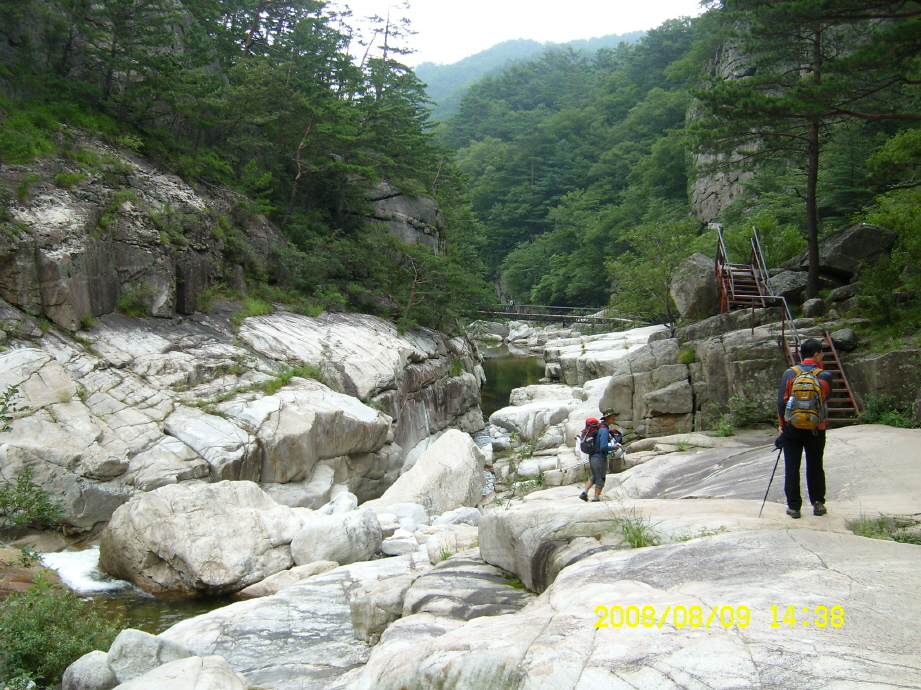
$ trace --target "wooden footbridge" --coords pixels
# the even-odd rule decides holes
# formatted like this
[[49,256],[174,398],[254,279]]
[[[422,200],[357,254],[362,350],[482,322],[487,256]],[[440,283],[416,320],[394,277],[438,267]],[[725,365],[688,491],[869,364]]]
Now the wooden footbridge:
[[[788,303],[784,297],[775,295],[769,280],[769,272],[756,227],[751,242],[751,252],[749,264],[734,264],[729,262],[721,226],[718,229],[718,244],[715,268],[720,288],[721,314],[732,310],[776,306],[781,308],[781,333],[780,344],[790,367],[802,361],[799,352],[801,340]],[[860,411],[837,350],[829,333],[826,329],[823,333],[824,345],[823,368],[833,374],[832,390],[827,401],[827,423],[830,428],[855,423]]]

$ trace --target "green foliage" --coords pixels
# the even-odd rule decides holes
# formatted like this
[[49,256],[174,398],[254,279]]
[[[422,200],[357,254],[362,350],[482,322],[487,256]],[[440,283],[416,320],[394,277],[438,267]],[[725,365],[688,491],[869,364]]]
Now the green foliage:
[[855,520],[848,521],[847,526],[855,534],[862,537],[900,542],[912,544],[921,544],[921,538],[917,529],[918,525],[917,520],[906,516],[887,516],[881,514],[877,517],[862,516]]
[[16,196],[18,201],[23,204],[29,201],[31,190],[34,185],[42,179],[39,176],[34,174],[25,174],[20,180],[17,186],[17,191]]
[[322,370],[310,364],[302,364],[297,366],[287,368],[279,375],[259,385],[259,389],[267,395],[272,395],[280,389],[288,384],[292,378],[296,377],[305,378],[311,378],[321,382],[325,379]]
[[141,287],[124,293],[117,299],[116,308],[118,312],[126,316],[134,318],[138,318],[150,315],[150,300],[149,289],[145,287]]
[[458,358],[453,360],[449,373],[449,377],[455,377],[459,376],[465,372],[464,364],[462,360]]
[[[723,0],[715,11],[726,33],[735,35],[735,45],[744,55],[745,79],[727,75],[710,77],[705,87],[693,91],[702,104],[701,117],[686,130],[693,138],[696,151],[712,157],[714,169],[741,168],[756,169],[768,161],[785,168],[802,170],[805,179],[797,191],[803,213],[806,238],[812,253],[817,256],[821,218],[843,219],[858,209],[876,192],[868,181],[865,164],[876,139],[887,135],[893,122],[917,120],[921,102],[903,85],[914,81],[921,19],[917,12],[899,13],[902,3],[876,3],[871,6],[861,0],[799,0],[774,4],[757,0]],[[819,265],[811,262],[806,296],[815,297],[819,288]],[[901,149],[902,139],[891,146]]]
[[884,396],[869,396],[857,421],[862,424],[882,424],[899,428],[921,428],[921,423],[914,421],[911,404],[902,408],[894,406],[891,398]]
[[274,306],[269,302],[254,297],[248,296],[244,298],[241,309],[236,312],[231,319],[232,323],[238,327],[244,318],[267,314],[274,312]]
[[616,285],[610,303],[622,313],[636,314],[647,319],[671,324],[677,319],[670,293],[675,273],[680,263],[694,251],[698,237],[698,225],[689,219],[681,220],[652,222],[638,226],[623,233],[630,249],[608,264]]
[[0,527],[27,526],[42,528],[54,525],[62,513],[62,506],[51,494],[32,481],[34,475],[31,469],[27,467],[18,474],[13,481],[0,484]]
[[55,177],[54,181],[56,186],[66,189],[70,189],[83,181],[86,177],[85,173],[77,172],[60,172]]
[[12,415],[19,410],[13,399],[19,394],[18,388],[14,386],[10,386],[0,394],[0,434],[12,431],[10,423],[13,419]]
[[62,586],[50,584],[39,577],[37,584],[24,592],[14,592],[0,603],[0,682],[23,676],[33,677],[43,688],[55,687],[67,667],[82,655],[97,649],[107,649],[119,630],[98,616],[78,595]]
[[679,351],[678,356],[678,361],[680,364],[689,365],[698,361],[696,350],[688,348],[686,348]]
[[776,414],[772,405],[773,398],[758,391],[750,384],[744,384],[740,392],[729,399],[729,421],[733,427],[740,428],[761,423],[773,423],[776,419]]
[[649,519],[638,514],[635,509],[631,509],[621,514],[615,515],[614,520],[616,528],[626,542],[633,548],[640,548],[658,545],[662,538]]

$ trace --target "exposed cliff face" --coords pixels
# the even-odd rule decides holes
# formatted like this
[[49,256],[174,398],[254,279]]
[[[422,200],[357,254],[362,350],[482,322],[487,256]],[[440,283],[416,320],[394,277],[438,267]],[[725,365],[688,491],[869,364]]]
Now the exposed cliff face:
[[[659,436],[711,429],[722,415],[734,407],[751,420],[773,421],[776,416],[777,385],[788,365],[779,344],[781,336],[780,313],[775,309],[730,312],[676,330],[653,334],[648,345],[631,351],[619,359],[600,403],[601,408],[612,407],[618,412],[618,425],[641,436]],[[863,405],[873,396],[885,396],[898,406],[911,405],[921,385],[921,350],[907,350],[882,355],[855,352],[847,355],[843,363],[859,403]],[[820,327],[812,318],[795,321],[801,338],[822,338],[825,329],[834,330],[854,324],[855,320],[823,323]],[[693,362],[683,365],[678,358],[682,350],[693,354]]]
[[228,234],[245,237],[246,250],[257,257],[266,257],[273,247],[285,246],[285,239],[262,217],[243,210],[244,197],[225,191],[219,197],[200,193],[181,179],[119,149],[75,132],[65,132],[63,143],[80,161],[63,156],[45,159],[27,166],[7,165],[0,172],[0,182],[9,190],[18,190],[18,200],[11,201],[5,232],[0,233],[0,296],[26,312],[43,315],[64,329],[76,330],[82,320],[115,311],[119,299],[129,296],[143,303],[155,317],[195,313],[200,292],[217,279],[239,282],[240,268],[225,257]]
[[[735,168],[720,168],[724,164],[730,162],[736,157],[732,156],[705,154],[694,154],[694,165],[698,173],[691,183],[690,196],[691,209],[697,219],[702,222],[709,222],[715,219],[742,191],[744,184],[751,178],[753,173]],[[740,79],[747,75],[748,67],[734,42],[726,42],[704,69],[712,76],[727,79]],[[692,122],[697,116],[696,110],[700,105],[692,105],[687,117]]]
[[[260,482],[279,502],[316,508],[346,489],[364,500],[378,496],[398,477],[412,447],[451,426],[470,432],[482,428],[479,389],[483,377],[474,343],[427,330],[400,335],[389,322],[361,315],[325,314],[315,318],[282,312],[246,319],[238,329],[229,319],[239,305],[225,304],[209,315],[198,313],[201,292],[218,281],[243,290],[243,263],[258,271],[270,267],[288,243],[264,217],[249,211],[244,197],[225,190],[203,191],[125,151],[72,130],[65,130],[60,145],[69,154],[0,169],[0,181],[10,197],[0,237],[0,347],[0,390],[19,385],[24,412],[14,421],[12,433],[0,436],[0,476],[8,480],[29,466],[39,482],[64,502],[66,523],[77,529],[90,529],[136,492],[184,481],[252,480]],[[276,381],[293,367],[309,365],[325,383],[297,377],[279,391]],[[440,216],[432,200],[413,197],[418,212],[437,226]],[[138,303],[154,318],[129,318],[113,312],[127,301]],[[405,240],[438,239],[436,231]],[[399,221],[413,227],[408,208]]]
[[368,193],[368,197],[371,202],[371,222],[384,224],[388,232],[405,243],[421,244],[437,252],[444,252],[444,243],[441,233],[444,223],[444,218],[435,202],[428,197],[404,193],[387,182],[381,182],[373,187]]

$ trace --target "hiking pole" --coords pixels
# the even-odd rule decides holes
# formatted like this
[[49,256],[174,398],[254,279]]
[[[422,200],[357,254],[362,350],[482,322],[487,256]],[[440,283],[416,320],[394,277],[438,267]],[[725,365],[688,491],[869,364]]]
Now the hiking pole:
[[[778,448],[778,452],[777,456],[775,460],[775,464],[771,474],[769,482],[761,508],[759,511],[759,518],[760,518],[769,493],[770,489],[777,467],[779,463],[779,459],[783,449],[782,445],[778,445],[775,441],[775,444]],[[778,437],[778,441],[781,439]]]

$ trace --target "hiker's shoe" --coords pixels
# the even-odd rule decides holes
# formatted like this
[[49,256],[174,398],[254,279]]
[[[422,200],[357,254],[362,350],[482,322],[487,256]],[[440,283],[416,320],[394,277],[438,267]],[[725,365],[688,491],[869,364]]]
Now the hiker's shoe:
[[591,502],[600,502],[600,498],[598,497],[593,497],[591,500]]
[[583,501],[588,501],[588,499],[587,492],[583,491],[579,496],[579,498]]
[[827,510],[823,502],[815,502],[813,505],[813,512],[815,516],[821,516],[826,514]]
[[796,519],[802,518],[801,517],[801,513],[799,509],[795,509],[789,508],[786,511],[787,514],[791,516],[791,518]]

